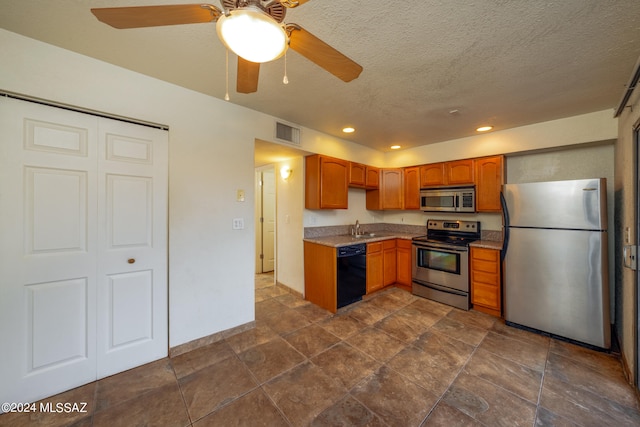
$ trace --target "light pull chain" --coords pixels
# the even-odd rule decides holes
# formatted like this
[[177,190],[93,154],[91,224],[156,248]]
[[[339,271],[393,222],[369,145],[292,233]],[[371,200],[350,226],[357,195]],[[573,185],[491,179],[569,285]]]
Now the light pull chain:
[[224,99],[225,101],[229,101],[230,100],[229,93],[229,51],[230,50],[226,49],[226,91]]
[[287,75],[287,53],[285,50],[284,59],[284,73],[283,82],[285,85],[289,83],[289,81]]

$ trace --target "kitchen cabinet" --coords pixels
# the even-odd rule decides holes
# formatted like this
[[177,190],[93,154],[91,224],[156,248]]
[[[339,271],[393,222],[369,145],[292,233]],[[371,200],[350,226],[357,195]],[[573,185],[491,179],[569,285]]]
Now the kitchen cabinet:
[[504,181],[504,159],[502,155],[475,159],[476,191],[476,210],[479,212],[501,212],[500,195]]
[[383,242],[375,242],[367,244],[366,269],[366,283],[367,295],[383,288],[384,286],[384,263]]
[[351,187],[373,189],[379,188],[379,168],[374,167],[354,162],[350,162],[349,175],[349,180],[348,185]]
[[412,241],[405,239],[397,239],[396,244],[396,267],[397,265],[396,281],[397,285],[403,289],[411,292],[412,280]]
[[396,281],[397,272],[396,245],[396,239],[390,239],[382,242],[383,246],[383,285],[386,286],[394,284]]
[[348,183],[350,162],[343,160],[322,155],[313,155],[305,157],[305,209],[348,209]]
[[501,287],[500,250],[475,247],[470,247],[471,263],[471,275],[470,279],[471,285],[471,301],[474,309],[499,317],[501,317],[502,298]]
[[337,312],[337,257],[336,248],[304,241],[304,269],[305,291],[305,299],[333,313]]
[[370,210],[403,209],[403,188],[404,174],[403,169],[397,169],[380,169],[379,188],[375,190],[367,190],[366,197],[366,209]]
[[420,166],[420,188],[449,185],[474,185],[474,159],[465,159],[462,160],[429,164]]
[[417,167],[410,167],[404,168],[403,186],[404,196],[404,209],[409,210],[420,210],[420,168],[416,166]]

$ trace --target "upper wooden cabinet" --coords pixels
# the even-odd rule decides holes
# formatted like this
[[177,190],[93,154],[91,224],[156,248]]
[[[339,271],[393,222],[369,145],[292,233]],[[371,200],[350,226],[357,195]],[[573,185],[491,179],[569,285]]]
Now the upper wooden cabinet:
[[456,161],[435,163],[420,166],[420,187],[428,187],[448,185],[474,185],[474,159],[465,159]]
[[403,209],[403,199],[404,197],[403,190],[404,170],[399,169],[380,169],[379,189],[375,190],[368,190],[366,196],[366,209],[370,210]]
[[412,209],[416,210],[420,209],[420,168],[416,166],[417,167],[410,167],[404,168],[404,209]]
[[343,160],[322,155],[312,155],[305,158],[306,165],[305,174],[305,209],[348,209],[348,185],[350,162]]
[[501,212],[500,195],[504,181],[504,160],[502,155],[475,159],[476,191],[476,210],[479,212]]
[[446,185],[461,185],[474,184],[474,159],[467,159],[455,161],[445,163],[445,175]]
[[373,189],[378,188],[379,184],[379,168],[373,167],[358,163],[352,162],[351,161],[349,171],[349,180],[348,185],[351,187]]

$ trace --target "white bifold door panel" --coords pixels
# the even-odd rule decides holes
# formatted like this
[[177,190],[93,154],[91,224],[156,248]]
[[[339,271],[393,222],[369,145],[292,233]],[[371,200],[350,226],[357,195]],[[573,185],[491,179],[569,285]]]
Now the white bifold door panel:
[[40,399],[165,356],[168,350],[167,297],[167,132],[161,130],[17,100],[2,98],[0,104],[0,328],[3,350],[0,355],[0,402],[26,402]]

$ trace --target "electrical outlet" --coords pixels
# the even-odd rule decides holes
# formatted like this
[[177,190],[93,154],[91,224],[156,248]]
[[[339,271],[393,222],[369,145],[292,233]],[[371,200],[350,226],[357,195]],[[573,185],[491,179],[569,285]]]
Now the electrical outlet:
[[244,229],[244,219],[242,218],[234,218],[233,221],[232,228],[235,230],[239,230]]

